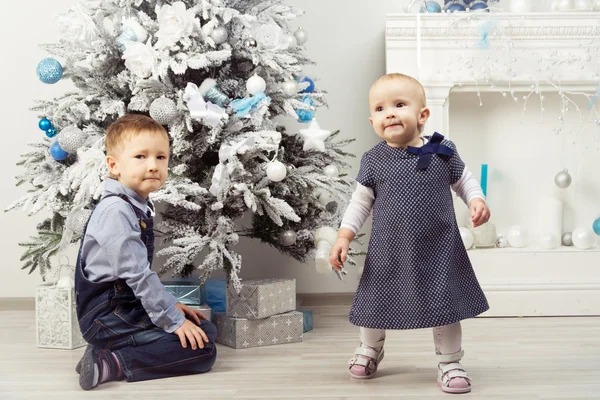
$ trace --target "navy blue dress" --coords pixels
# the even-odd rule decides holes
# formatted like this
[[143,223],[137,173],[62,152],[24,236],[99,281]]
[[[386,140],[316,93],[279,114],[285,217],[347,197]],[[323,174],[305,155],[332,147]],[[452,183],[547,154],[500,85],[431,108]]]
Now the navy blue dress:
[[459,232],[454,211],[451,186],[461,178],[465,165],[456,151],[455,144],[436,132],[422,148],[393,148],[383,141],[364,154],[356,181],[364,186],[372,188],[375,195],[372,230],[363,273],[353,300],[349,319],[352,324],[373,329],[412,329],[441,326],[476,316],[488,310],[489,306],[473,270]]

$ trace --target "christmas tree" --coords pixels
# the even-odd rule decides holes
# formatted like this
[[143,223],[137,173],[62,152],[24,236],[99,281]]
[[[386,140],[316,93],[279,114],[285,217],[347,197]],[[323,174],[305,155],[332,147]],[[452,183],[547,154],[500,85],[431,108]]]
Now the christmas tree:
[[[303,262],[314,248],[314,232],[318,227],[338,225],[351,184],[339,171],[349,155],[343,149],[351,140],[335,140],[335,134],[320,128],[314,117],[317,108],[326,104],[323,93],[303,71],[303,66],[312,63],[304,54],[307,32],[290,26],[302,12],[280,0],[108,0],[80,3],[58,19],[61,29],[60,43],[42,46],[53,56],[40,61],[37,70],[39,80],[49,84],[69,78],[78,90],[51,101],[39,101],[33,109],[40,113],[39,126],[45,133],[29,152],[22,155],[23,172],[18,178],[18,184],[31,184],[31,190],[8,209],[23,209],[31,215],[47,209],[53,216],[37,225],[38,235],[25,245],[24,269],[45,271],[50,268],[49,258],[81,238],[85,223],[102,193],[104,180],[107,176],[103,141],[106,128],[125,113],[145,113],[167,127],[172,141],[170,177],[162,189],[150,196],[162,211],[157,229],[165,244],[158,254],[167,257],[159,272],[183,276],[198,274],[203,280],[216,270],[224,269],[232,283],[238,288],[242,258],[234,249],[241,234],[258,239]],[[307,124],[298,134],[289,133],[273,119],[282,114]],[[241,226],[240,220],[249,210],[253,216],[248,226]]]

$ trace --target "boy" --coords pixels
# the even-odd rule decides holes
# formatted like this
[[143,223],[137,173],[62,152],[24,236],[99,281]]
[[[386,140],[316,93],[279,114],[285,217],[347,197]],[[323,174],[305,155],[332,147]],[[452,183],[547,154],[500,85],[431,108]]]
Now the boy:
[[80,375],[79,381],[82,389],[89,390],[103,382],[125,379],[129,382],[205,372],[211,369],[216,359],[216,328],[198,311],[177,302],[176,298],[166,290],[151,267],[154,248],[153,220],[154,208],[147,196],[163,185],[168,175],[169,137],[162,126],[147,116],[131,114],[120,118],[109,126],[105,140],[106,160],[110,175],[106,181],[103,195],[93,212],[85,229],[78,256],[75,277],[75,285],[79,325],[84,338],[89,344],[76,368]]

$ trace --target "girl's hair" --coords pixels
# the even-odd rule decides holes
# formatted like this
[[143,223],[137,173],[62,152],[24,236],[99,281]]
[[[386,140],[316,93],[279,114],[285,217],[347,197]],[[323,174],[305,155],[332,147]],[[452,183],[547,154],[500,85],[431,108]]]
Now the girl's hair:
[[420,98],[421,96],[422,107],[426,107],[426,96],[425,91],[421,83],[416,79],[410,76],[400,73],[390,73],[381,77],[374,83],[372,87],[373,87],[382,82],[393,80],[399,80],[411,83],[418,87]]

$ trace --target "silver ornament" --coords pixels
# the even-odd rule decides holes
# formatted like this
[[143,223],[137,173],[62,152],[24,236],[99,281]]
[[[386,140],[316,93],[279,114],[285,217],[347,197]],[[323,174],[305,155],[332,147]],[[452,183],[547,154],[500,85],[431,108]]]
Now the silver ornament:
[[295,232],[291,230],[286,230],[280,234],[279,240],[282,245],[288,247],[286,246],[291,246],[295,244],[297,239],[297,236]]
[[91,210],[85,209],[81,209],[71,212],[68,216],[66,222],[66,227],[70,230],[76,235],[82,235],[86,224],[92,212]]
[[162,125],[169,125],[177,116],[177,109],[176,105],[174,101],[170,99],[165,97],[161,97],[154,100],[151,105],[149,110],[150,116],[153,119],[157,122]]
[[220,26],[216,28],[211,32],[210,36],[214,41],[217,44],[221,44],[226,42],[228,38],[228,33],[225,27],[221,26]]
[[284,42],[286,46],[287,49],[291,49],[297,46],[298,44],[297,40],[295,36],[291,34],[285,34],[284,37]]
[[339,175],[339,170],[336,165],[330,164],[323,168],[323,173],[328,176],[331,177],[338,177]]
[[499,235],[496,240],[496,246],[499,248],[504,248],[508,246],[508,240],[504,237],[501,235]]
[[85,143],[87,138],[85,133],[80,129],[76,126],[69,126],[61,130],[57,138],[59,144],[62,149],[68,153],[76,153],[78,149],[82,147]]
[[298,86],[297,82],[293,80],[288,80],[281,84],[282,91],[288,96],[293,96],[297,94],[299,89]]
[[301,28],[297,28],[299,29],[294,32],[295,39],[296,38],[298,46],[299,45],[301,45],[307,42],[308,38],[308,36],[306,32]]
[[569,187],[572,181],[572,179],[570,175],[567,170],[564,170],[560,172],[555,176],[555,184],[560,188],[564,188],[562,189]]
[[564,232],[562,236],[562,244],[565,246],[572,246],[573,244],[572,237],[572,233],[570,232]]
[[257,47],[257,43],[255,39],[249,38],[250,39],[245,39],[243,43],[244,47],[249,50],[253,49]]

